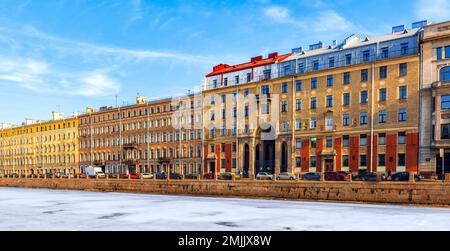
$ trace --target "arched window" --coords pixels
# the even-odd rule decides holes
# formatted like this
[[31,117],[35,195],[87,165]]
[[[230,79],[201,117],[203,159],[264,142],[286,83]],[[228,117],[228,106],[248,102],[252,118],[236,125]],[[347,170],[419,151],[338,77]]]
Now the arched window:
[[450,67],[448,66],[443,68],[440,71],[440,81],[450,81]]

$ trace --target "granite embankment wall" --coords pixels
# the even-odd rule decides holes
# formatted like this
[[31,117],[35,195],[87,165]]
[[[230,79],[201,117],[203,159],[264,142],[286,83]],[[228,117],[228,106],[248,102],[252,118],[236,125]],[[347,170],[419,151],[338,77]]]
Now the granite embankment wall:
[[87,190],[117,192],[182,195],[222,196],[233,197],[250,197],[276,199],[325,200],[382,203],[409,204],[436,205],[450,205],[450,182],[422,182],[418,183],[400,182],[383,182],[377,183],[355,182],[295,182],[273,181],[223,181],[205,180],[193,181],[183,180],[179,181],[153,180],[117,180],[111,179],[107,180],[65,179],[24,179],[0,178],[0,187],[9,187],[40,188],[76,190]]

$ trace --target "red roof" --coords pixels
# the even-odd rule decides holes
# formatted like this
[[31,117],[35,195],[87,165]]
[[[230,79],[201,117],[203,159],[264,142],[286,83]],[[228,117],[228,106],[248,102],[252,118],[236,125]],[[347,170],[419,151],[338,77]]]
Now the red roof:
[[258,56],[253,58],[248,62],[236,65],[231,66],[226,64],[220,64],[214,67],[213,66],[213,71],[207,75],[205,76],[208,77],[219,75],[226,73],[229,73],[243,70],[256,67],[272,64],[277,62],[281,62],[293,54],[287,54],[279,56],[277,52],[269,54],[268,58],[264,59],[262,56]]

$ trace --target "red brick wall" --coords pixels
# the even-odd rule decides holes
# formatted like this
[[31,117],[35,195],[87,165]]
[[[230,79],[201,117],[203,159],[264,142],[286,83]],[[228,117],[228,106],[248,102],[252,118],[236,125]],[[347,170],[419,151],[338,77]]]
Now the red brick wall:
[[337,171],[341,171],[342,165],[342,138],[340,137],[334,139],[334,149],[336,153],[336,160],[334,164],[335,166],[335,170]]
[[389,134],[387,135],[386,144],[386,171],[392,170],[390,171],[395,172],[396,172],[397,160],[397,134]]
[[225,153],[226,163],[226,172],[231,172],[232,170],[232,145],[233,144],[229,143],[227,144],[226,145]]
[[302,165],[301,171],[304,172],[309,172],[310,160],[310,141],[307,139],[303,140],[302,141],[302,147],[301,151]]
[[411,172],[418,172],[418,148],[419,142],[418,144],[419,137],[418,133],[408,133],[410,134],[407,134],[406,144],[407,142],[406,151],[406,171]]
[[316,151],[316,163],[317,171],[319,172],[323,171],[321,169],[322,167],[321,156],[323,149],[323,138],[317,138]]

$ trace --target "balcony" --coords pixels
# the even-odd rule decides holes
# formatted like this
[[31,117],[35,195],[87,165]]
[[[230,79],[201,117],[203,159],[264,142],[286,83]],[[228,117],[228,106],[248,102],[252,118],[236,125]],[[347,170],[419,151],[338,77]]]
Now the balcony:
[[137,143],[133,142],[135,143],[127,143],[123,144],[123,148],[126,149],[135,149],[137,147]]
[[123,162],[123,164],[128,165],[137,165],[138,163],[138,161],[134,159],[125,159]]
[[171,159],[167,157],[159,157],[157,161],[159,162],[157,163],[163,164],[167,164],[171,162]]

